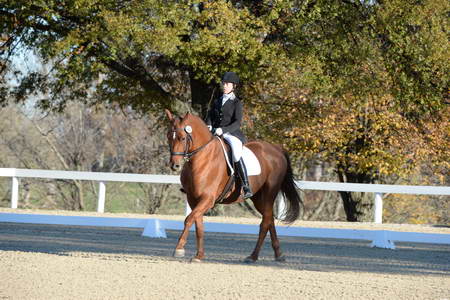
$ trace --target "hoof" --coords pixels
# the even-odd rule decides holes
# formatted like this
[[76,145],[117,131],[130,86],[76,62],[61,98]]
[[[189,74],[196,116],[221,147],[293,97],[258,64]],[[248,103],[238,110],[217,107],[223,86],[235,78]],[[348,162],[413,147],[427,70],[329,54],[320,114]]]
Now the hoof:
[[280,262],[286,262],[286,257],[283,255],[280,256],[275,258],[275,261]]
[[177,258],[181,258],[185,256],[185,250],[183,249],[176,249],[174,252],[173,256]]
[[190,262],[193,263],[200,263],[203,261],[201,259],[197,258],[193,257],[195,258],[192,258]]
[[257,261],[254,259],[250,256],[249,256],[245,258],[244,261],[244,262],[250,264],[250,263],[254,263]]

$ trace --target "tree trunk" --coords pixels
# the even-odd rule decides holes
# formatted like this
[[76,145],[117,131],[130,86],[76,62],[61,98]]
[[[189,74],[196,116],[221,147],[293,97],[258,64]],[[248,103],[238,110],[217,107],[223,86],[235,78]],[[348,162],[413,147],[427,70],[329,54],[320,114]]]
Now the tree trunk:
[[[364,222],[372,220],[373,212],[373,203],[371,193],[351,192],[339,191],[343,203],[347,221],[352,222]],[[366,174],[357,174],[348,172],[344,172],[338,171],[339,181],[345,183],[372,183],[372,181],[368,178]]]
[[170,186],[169,184],[159,185],[154,185],[150,186],[147,184],[139,184],[143,189],[147,195],[146,206],[146,213],[153,214],[157,213],[158,209],[165,204],[172,195],[169,190]]
[[84,195],[82,182],[80,181],[75,180],[74,183],[74,197],[72,198],[74,202],[73,205],[73,210],[80,211],[84,210]]
[[213,99],[219,95],[219,91],[214,87],[217,85],[212,84],[208,84],[202,81],[195,79],[193,72],[190,72],[190,81],[192,101],[192,106],[197,112],[201,117],[203,119],[204,119]]

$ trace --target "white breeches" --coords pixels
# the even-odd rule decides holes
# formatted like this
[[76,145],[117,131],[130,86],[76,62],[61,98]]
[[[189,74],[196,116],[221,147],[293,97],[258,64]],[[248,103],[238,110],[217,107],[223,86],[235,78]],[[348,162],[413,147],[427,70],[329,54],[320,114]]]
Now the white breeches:
[[224,139],[231,145],[232,151],[233,160],[234,162],[238,162],[241,159],[243,150],[243,145],[240,139],[228,133],[224,133],[223,136]]

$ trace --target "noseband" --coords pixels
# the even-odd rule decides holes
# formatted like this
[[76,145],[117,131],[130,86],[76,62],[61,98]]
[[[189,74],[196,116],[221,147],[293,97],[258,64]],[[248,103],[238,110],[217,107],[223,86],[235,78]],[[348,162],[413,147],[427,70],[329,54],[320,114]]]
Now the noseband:
[[189,152],[190,145],[193,144],[193,139],[191,134],[192,130],[191,128],[190,133],[185,127],[185,129],[178,128],[174,130],[173,129],[173,134],[175,134],[177,130],[182,130],[186,132],[187,136],[185,140],[184,152],[174,152],[172,149],[172,144],[170,141],[169,144],[170,152],[171,156],[184,156],[182,157],[188,160],[194,155],[206,147],[214,138],[214,136],[205,144],[196,149]]

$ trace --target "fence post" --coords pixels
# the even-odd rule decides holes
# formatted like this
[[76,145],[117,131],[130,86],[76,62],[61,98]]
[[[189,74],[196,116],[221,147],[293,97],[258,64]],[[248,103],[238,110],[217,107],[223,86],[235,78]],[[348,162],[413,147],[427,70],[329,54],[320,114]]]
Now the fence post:
[[188,216],[192,211],[187,200],[185,202],[185,216]]
[[104,182],[100,181],[99,184],[98,201],[97,212],[102,213],[104,213],[105,201],[106,188]]
[[382,223],[382,216],[383,206],[382,197],[382,193],[375,193],[374,206],[375,206],[374,211],[374,222],[380,224]]
[[283,220],[286,215],[286,205],[285,200],[286,200],[283,194],[282,193],[278,193],[278,194],[275,201],[277,206],[277,219]]
[[15,209],[18,208],[19,187],[19,178],[15,177],[12,177],[12,181],[11,198],[11,208]]

